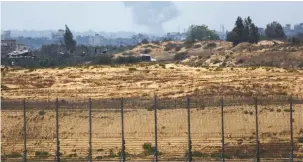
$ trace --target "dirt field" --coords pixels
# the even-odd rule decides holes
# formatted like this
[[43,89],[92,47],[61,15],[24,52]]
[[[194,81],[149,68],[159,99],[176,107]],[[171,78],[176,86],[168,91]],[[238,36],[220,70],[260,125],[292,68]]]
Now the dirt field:
[[51,68],[31,70],[25,69],[13,70],[9,70],[2,78],[2,98],[7,99],[18,99],[25,98],[33,100],[42,99],[48,99],[52,100],[56,97],[63,99],[70,100],[74,98],[92,98],[145,97],[152,97],[155,93],[161,98],[166,97],[173,98],[191,94],[200,95],[210,94],[215,96],[220,95],[251,95],[255,94],[262,95],[292,95],[298,97],[303,97],[303,70],[287,70],[279,68],[259,67],[261,68],[224,68],[212,67],[214,68],[191,67],[178,64],[156,64],[152,65],[144,64],[129,66],[93,66],[71,67],[62,69],[56,68]]
[[[277,156],[287,158],[289,151],[289,110],[288,105],[281,106],[259,106],[259,133],[262,153],[261,156],[265,158],[274,158]],[[255,125],[254,106],[242,105],[242,106],[225,107],[225,136],[226,150],[227,154],[238,159],[240,155],[248,157],[254,157],[255,143]],[[186,109],[158,110],[158,131],[159,149],[162,158],[184,157],[187,147],[187,118]],[[220,108],[216,107],[205,107],[207,108],[191,109],[191,131],[193,150],[211,156],[211,154],[219,153],[221,145],[221,133]],[[67,158],[75,154],[77,155],[72,158],[86,157],[88,153],[88,110],[83,110],[73,111],[61,109],[59,116],[60,130],[59,128],[61,150],[63,157]],[[119,112],[101,112],[95,109],[92,113],[92,137],[93,157],[102,156],[109,156],[112,152],[117,155],[121,148],[121,120]],[[54,154],[56,146],[55,143],[55,111],[46,110],[43,114],[37,110],[28,110],[27,115],[27,127],[28,155],[35,158],[35,152],[42,151]],[[137,110],[125,110],[125,130],[126,152],[131,155],[141,157],[143,152],[142,145],[147,142],[154,143],[154,116],[153,111],[149,111],[145,109]],[[21,110],[17,111],[6,110],[1,113],[2,123],[1,129],[2,137],[2,154],[9,154],[13,152],[22,153],[23,145],[23,138],[22,134],[23,126],[23,114]],[[294,105],[293,122],[295,142],[295,156],[303,158],[303,145],[298,142],[298,137],[303,136],[303,105]],[[267,150],[270,144],[271,148]]]
[[[20,100],[24,97],[28,100],[53,100],[57,97],[68,101],[86,99],[90,97],[94,99],[128,97],[153,97],[154,93],[161,98],[175,98],[190,95],[208,95],[219,96],[236,95],[240,96],[263,95],[292,95],[299,98],[303,98],[303,70],[289,70],[278,68],[261,67],[257,68],[245,68],[193,67],[177,64],[139,64],[131,66],[87,66],[63,68],[49,68],[32,70],[28,69],[9,69],[2,77],[2,99],[11,99]],[[286,159],[289,155],[289,116],[288,105],[270,105],[259,107],[260,115],[259,120],[261,156],[265,158],[280,157]],[[253,106],[241,106],[225,107],[225,134],[226,152],[233,158],[253,158],[255,153],[255,122]],[[193,150],[201,153],[196,158],[218,158],[221,147],[221,138],[220,111],[218,107],[207,107],[191,110],[191,122]],[[160,157],[164,159],[178,157],[184,159],[187,148],[187,118],[185,109],[169,110],[158,110],[158,128]],[[62,156],[66,158],[85,158],[88,153],[88,114],[87,110],[76,111],[60,110],[60,139]],[[121,147],[121,121],[119,112],[105,112],[94,110],[92,119],[93,123],[93,158],[117,158]],[[147,142],[153,143],[154,139],[153,111],[149,111],[145,109],[125,110],[125,129],[126,151],[129,157],[151,159],[153,155],[145,155],[141,145]],[[55,140],[55,115],[54,111],[45,110],[43,114],[38,110],[28,110],[28,135],[28,156],[36,157],[35,152],[48,152],[47,158],[51,159],[56,149]],[[1,110],[1,119],[2,155],[8,155],[14,152],[21,154],[23,147],[23,115],[21,110]],[[303,137],[303,105],[294,105],[294,121],[295,153],[296,157],[302,158],[303,150],[302,143],[298,143],[298,137]]]

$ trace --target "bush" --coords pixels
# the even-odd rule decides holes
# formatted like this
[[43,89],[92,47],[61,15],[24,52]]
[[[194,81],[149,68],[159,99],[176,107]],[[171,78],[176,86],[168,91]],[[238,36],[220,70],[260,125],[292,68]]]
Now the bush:
[[69,154],[68,156],[69,158],[76,157],[77,157],[77,154],[75,153],[73,154]]
[[6,85],[2,84],[1,85],[1,90],[7,90],[8,88]]
[[222,61],[218,59],[215,59],[213,63],[214,64],[220,63]]
[[140,52],[144,54],[147,54],[151,52],[152,50],[148,48],[146,48],[140,51]]
[[196,44],[195,43],[194,48],[201,48],[203,46],[200,44]]
[[303,137],[299,137],[298,140],[299,143],[303,143]]
[[138,70],[135,68],[129,68],[129,70],[130,72]]
[[35,152],[35,156],[49,156],[49,153],[47,152],[41,151],[43,152],[37,151]]
[[220,153],[211,153],[211,157],[214,158],[220,158],[221,157]]
[[19,158],[23,156],[21,154],[16,152],[12,152],[11,154],[7,154],[6,157],[9,158]]
[[164,51],[169,51],[177,47],[177,45],[175,44],[169,43],[165,46]]
[[39,115],[42,116],[46,114],[47,113],[43,110],[41,110],[40,112],[39,110]]
[[143,44],[148,44],[150,42],[146,39],[144,39],[140,42]]
[[194,42],[195,41],[188,41],[184,42],[183,46],[186,48],[191,48],[193,46]]
[[181,52],[176,54],[175,53],[174,60],[182,60],[186,58],[186,54],[188,53],[185,52]]
[[193,151],[192,153],[192,157],[208,157],[208,154],[202,153],[198,151]]
[[155,148],[154,146],[153,148],[151,143],[145,143],[142,145],[143,151],[144,149],[144,154],[147,155],[153,155],[155,152]]
[[152,41],[152,43],[159,45],[160,45],[160,41]]
[[180,51],[182,48],[181,46],[177,46],[175,49],[176,52]]
[[204,49],[215,48],[216,47],[216,43],[215,43],[211,42],[213,43],[208,43],[204,48]]
[[244,63],[245,60],[243,59],[238,59],[236,62],[236,64],[239,64]]
[[165,69],[166,65],[165,67],[165,64],[159,64],[159,66]]

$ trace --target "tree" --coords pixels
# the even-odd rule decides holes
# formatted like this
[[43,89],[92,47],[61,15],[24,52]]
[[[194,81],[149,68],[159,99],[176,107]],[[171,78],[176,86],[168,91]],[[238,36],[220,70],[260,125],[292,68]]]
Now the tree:
[[243,19],[240,17],[238,17],[235,23],[235,26],[232,31],[227,34],[227,36],[226,40],[231,42],[235,45],[240,44],[238,43],[244,42],[257,43],[259,40],[259,36],[258,27],[253,23],[251,18],[249,17],[245,18],[243,22]]
[[65,28],[64,41],[64,43],[66,47],[66,49],[67,49],[69,53],[73,53],[75,51],[76,47],[76,42],[73,38],[73,34],[72,33],[68,27],[69,26],[65,25],[66,30]]
[[285,34],[283,29],[280,23],[279,23],[275,21],[269,24],[267,24],[267,26],[265,30],[265,34],[268,38],[275,39],[283,39],[285,38]]
[[216,31],[210,30],[209,30],[207,26],[203,25],[199,26],[200,25],[191,25],[188,30],[187,35],[187,39],[188,41],[203,40],[218,40],[219,38],[219,36],[214,32]]

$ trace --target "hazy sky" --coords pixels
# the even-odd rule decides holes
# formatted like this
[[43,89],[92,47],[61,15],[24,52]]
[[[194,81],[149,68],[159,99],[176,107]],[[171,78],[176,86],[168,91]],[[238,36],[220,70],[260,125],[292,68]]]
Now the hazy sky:
[[[65,23],[69,26],[71,30],[80,32],[89,30],[111,32],[122,31],[149,32],[148,26],[140,25],[136,25],[132,7],[128,7],[122,2],[53,2],[1,2],[1,26],[2,30],[10,29],[27,30],[56,30],[60,28],[64,28]],[[181,30],[193,24],[204,24],[213,29],[220,30],[220,24],[224,25],[226,29],[231,29],[234,25],[237,16],[245,17],[250,16],[255,24],[260,27],[264,27],[268,23],[274,20],[278,21],[283,25],[287,23],[294,24],[303,22],[303,2],[185,2],[171,2],[178,11],[177,15],[173,16],[167,22],[163,22],[163,28],[165,32],[174,31],[178,31],[178,24]],[[145,20],[154,18],[150,16]],[[145,7],[142,6],[144,12]]]

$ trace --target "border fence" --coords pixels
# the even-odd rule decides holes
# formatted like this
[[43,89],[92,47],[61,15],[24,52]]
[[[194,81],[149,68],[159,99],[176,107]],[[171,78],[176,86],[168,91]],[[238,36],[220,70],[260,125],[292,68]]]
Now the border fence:
[[[188,162],[201,161],[253,161],[257,162],[264,161],[303,161],[303,100],[285,96],[279,97],[226,97],[188,96],[174,99],[168,98],[158,98],[154,95],[154,98],[89,99],[85,101],[68,101],[57,99],[53,101],[32,101],[24,99],[20,101],[12,100],[2,100],[1,106],[2,110],[2,118],[16,118],[9,121],[20,120],[20,131],[7,133],[3,130],[9,130],[9,124],[2,125],[1,161],[21,161],[25,162],[34,161],[118,161],[124,162],[129,161],[184,161]],[[132,123],[144,123],[142,132],[128,131],[130,120],[136,120]],[[44,132],[44,128],[34,127],[30,129],[32,123],[43,122],[53,126]],[[117,120],[119,121],[118,128],[114,127],[104,130],[96,125],[107,127]],[[272,124],[268,124],[264,117],[268,117],[270,113],[273,118]],[[74,114],[84,114],[80,120],[74,119]],[[74,123],[73,131],[73,136],[67,128]],[[282,125],[272,125],[279,122],[283,123],[287,130],[282,130]],[[236,126],[243,118],[243,128]],[[168,131],[161,131],[175,124],[177,125]],[[269,131],[260,133],[260,126]],[[211,117],[207,119],[198,118],[197,113],[204,117]],[[94,123],[94,121],[109,121],[104,123]],[[271,130],[281,129],[281,132],[271,132]],[[100,149],[100,145],[112,149]],[[204,129],[208,125],[217,127]],[[49,117],[44,117],[45,112],[49,113]],[[15,116],[5,114],[15,112]],[[80,130],[83,124],[86,131]],[[251,134],[247,133],[249,129],[254,131]],[[276,106],[284,107],[283,111]],[[112,116],[101,116],[108,113]],[[138,114],[130,114],[140,110]],[[236,116],[232,114],[241,111]],[[233,132],[236,128],[239,132]],[[298,124],[294,127],[295,121]],[[140,127],[133,125],[132,127]]]

